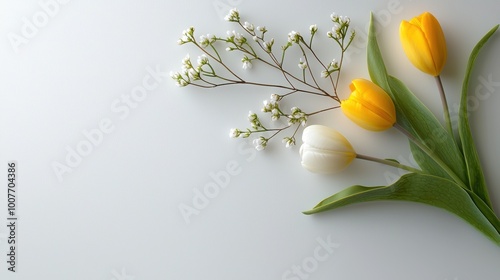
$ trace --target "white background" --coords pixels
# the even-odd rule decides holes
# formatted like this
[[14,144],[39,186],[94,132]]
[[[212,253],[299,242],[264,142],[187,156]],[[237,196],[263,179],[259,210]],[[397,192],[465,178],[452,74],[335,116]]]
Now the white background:
[[[500,248],[453,214],[424,205],[402,202],[378,202],[355,205],[313,217],[300,214],[322,199],[352,184],[385,185],[399,171],[374,164],[356,161],[343,173],[330,176],[318,176],[301,169],[297,146],[286,150],[280,140],[271,142],[267,151],[257,153],[246,140],[228,138],[229,128],[246,128],[247,110],[259,111],[263,100],[273,92],[268,89],[241,87],[202,90],[190,87],[179,89],[167,75],[171,70],[178,71],[187,52],[195,61],[200,52],[189,46],[178,46],[176,42],[185,28],[195,26],[197,36],[208,33],[223,35],[235,26],[222,20],[230,7],[237,7],[246,21],[266,26],[278,46],[284,43],[288,32],[295,30],[306,34],[310,24],[318,24],[321,36],[332,27],[329,17],[332,12],[349,16],[358,33],[342,78],[342,97],[347,97],[349,79],[367,76],[365,52],[366,28],[371,10],[379,18],[379,41],[389,70],[407,83],[435,113],[441,116],[440,104],[433,79],[412,67],[402,52],[398,37],[399,22],[428,10],[439,19],[445,32],[449,49],[448,62],[442,75],[452,111],[458,100],[467,57],[474,44],[499,20],[496,1],[484,1],[480,4],[464,1],[289,1],[238,0],[182,1],[62,1],[44,9],[42,5],[51,1],[1,1],[0,6],[0,162],[2,178],[6,178],[7,162],[14,159],[18,165],[18,244],[16,273],[7,271],[8,244],[6,183],[0,183],[0,279],[104,279],[109,280],[194,279],[427,279],[432,280],[499,279]],[[485,49],[472,76],[471,89],[484,85],[471,101],[471,123],[496,211],[500,215],[500,181],[498,149],[498,124],[500,95],[500,38],[497,33]],[[361,154],[410,161],[406,140],[395,130],[377,133],[362,130],[336,111],[310,119],[311,123],[323,123],[338,128]],[[207,206],[185,219],[178,208],[182,205],[192,206],[196,193],[215,180],[210,174],[224,174],[229,166],[237,171]],[[97,129],[105,130],[83,157],[58,178],[53,165],[68,164],[69,154],[87,140],[85,133],[95,133]],[[278,75],[260,64],[245,74],[255,79]],[[124,102],[145,81],[152,86],[139,100]],[[321,100],[308,97],[283,106],[321,106]],[[326,39],[320,39],[325,47],[319,51],[328,61],[337,54]],[[488,88],[483,80],[495,81]]]

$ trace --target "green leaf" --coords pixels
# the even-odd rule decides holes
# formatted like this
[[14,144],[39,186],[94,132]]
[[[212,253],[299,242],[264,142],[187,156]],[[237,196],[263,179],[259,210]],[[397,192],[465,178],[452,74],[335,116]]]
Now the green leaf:
[[[428,108],[399,80],[389,75],[389,82],[393,95],[393,99],[397,107],[399,107],[412,127],[417,138],[426,144],[433,152],[436,156],[440,159],[461,179],[464,184],[468,183],[466,168],[462,154],[452,135],[450,135]],[[419,162],[423,170],[428,171],[437,176],[443,177],[444,170],[430,158],[426,157]]]
[[471,190],[478,196],[491,208],[491,204],[479,159],[474,143],[470,128],[468,117],[467,100],[470,77],[474,63],[479,52],[489,39],[495,32],[500,25],[496,25],[478,42],[472,51],[467,65],[466,72],[463,83],[459,115],[459,133],[462,145],[462,149],[466,163],[469,180],[469,185],[471,186]]
[[[427,147],[433,151],[439,159],[443,162],[459,177],[463,184],[468,183],[465,164],[458,146],[455,142],[452,136],[448,134],[441,124],[432,113],[402,82],[388,74],[377,41],[373,16],[371,14],[368,38],[367,53],[368,70],[372,81],[385,90],[391,97],[395,104],[398,124],[416,138],[425,143]],[[410,146],[415,159],[423,171],[444,178],[451,178],[443,168],[437,162],[415,145],[410,142]]]
[[394,184],[387,186],[370,187],[355,185],[341,191],[323,200],[312,209],[304,212],[304,214],[313,214],[334,209],[352,204],[363,202],[385,200],[393,200],[417,202],[441,208],[453,213],[460,217],[479,230],[497,244],[500,245],[500,221],[493,211],[482,202],[482,200],[473,193],[462,188],[452,181],[434,176],[425,174],[410,173],[403,176]]
[[367,47],[367,52],[368,70],[372,81],[386,91],[390,91],[387,71],[383,60],[381,54],[376,37],[375,25],[374,24],[373,13],[370,13],[370,22],[369,27]]

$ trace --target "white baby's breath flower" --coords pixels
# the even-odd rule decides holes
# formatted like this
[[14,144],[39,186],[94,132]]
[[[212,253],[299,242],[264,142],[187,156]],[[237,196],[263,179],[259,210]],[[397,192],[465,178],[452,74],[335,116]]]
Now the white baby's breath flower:
[[200,73],[198,69],[192,68],[190,70],[189,68],[188,74],[189,78],[193,80],[199,80],[200,78]]
[[212,36],[209,34],[205,35],[201,35],[199,39],[200,45],[204,48],[208,46],[215,41],[215,36]]
[[208,57],[204,54],[203,54],[199,56],[197,60],[197,64],[200,66],[202,66],[209,63]]
[[284,143],[285,143],[286,148],[290,148],[295,145],[295,138],[291,137],[286,137],[281,141]]
[[270,99],[272,102],[276,102],[280,100],[280,96],[277,94],[273,94],[275,93],[271,94]]
[[191,61],[190,56],[188,53],[182,60],[182,69],[185,71],[187,71],[193,68],[192,62]]
[[263,33],[267,32],[267,30],[265,26],[257,26],[257,30]]
[[244,56],[241,61],[242,61],[243,65],[242,64],[242,68],[246,70],[247,69],[251,69],[252,67],[252,63],[250,59],[246,56]]
[[301,37],[300,33],[299,33],[295,31],[291,31],[288,35],[288,42],[293,43],[299,43],[301,39]]
[[256,150],[259,151],[261,151],[265,149],[266,148],[268,139],[265,138],[261,136],[261,137],[254,139],[253,142],[254,145]]
[[240,21],[240,17],[239,12],[236,8],[234,8],[229,11],[229,12],[224,18],[224,20],[232,22],[238,22]]
[[332,32],[335,33],[339,33],[341,28],[341,25],[337,23],[335,23],[332,28]]
[[175,80],[177,80],[183,77],[182,76],[179,72],[174,72],[172,71],[169,73],[171,78]]
[[241,131],[240,130],[236,128],[232,128],[231,130],[230,128],[229,137],[232,138],[237,138],[241,135]]
[[307,67],[307,63],[300,58],[298,65],[299,68],[303,70],[305,70]]
[[278,120],[281,116],[280,111],[276,108],[272,109],[271,112],[272,114],[271,119],[274,121]]
[[316,33],[318,30],[318,28],[316,24],[312,24],[314,25],[310,25],[309,29],[311,33],[312,34]]
[[263,42],[262,44],[265,50],[269,53],[273,52],[272,51],[272,47],[274,43],[274,39],[269,40],[271,41]]
[[244,22],[243,27],[244,25],[244,28],[248,31],[253,32],[255,29],[254,25],[248,22]]
[[253,121],[257,119],[257,115],[252,111],[249,111],[248,116],[248,120],[252,122]]
[[185,79],[181,78],[182,79],[178,79],[176,82],[176,85],[179,87],[184,87],[188,85],[189,84]]
[[330,16],[330,17],[333,22],[337,22],[339,19],[339,15],[335,14],[337,13],[332,13]]

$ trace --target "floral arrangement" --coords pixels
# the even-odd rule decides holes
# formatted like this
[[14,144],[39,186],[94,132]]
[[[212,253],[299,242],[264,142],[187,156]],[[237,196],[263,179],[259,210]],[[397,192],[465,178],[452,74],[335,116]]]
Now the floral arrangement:
[[[281,139],[287,148],[296,145],[298,132],[304,127],[300,149],[301,163],[304,168],[315,173],[335,173],[344,169],[355,159],[367,160],[403,169],[408,172],[389,186],[351,186],[323,200],[304,214],[313,214],[356,203],[379,200],[398,200],[418,202],[442,208],[457,215],[482,232],[496,244],[500,245],[500,221],[493,209],[471,133],[468,118],[467,99],[470,74],[479,51],[500,26],[495,26],[480,40],[471,52],[462,87],[458,126],[454,128],[451,122],[445,92],[439,76],[447,60],[447,48],[444,34],[438,20],[428,11],[400,25],[400,37],[403,49],[411,63],[418,69],[435,78],[443,109],[445,124],[443,125],[402,81],[389,74],[385,66],[377,41],[373,16],[371,15],[367,47],[367,61],[370,79],[354,79],[349,86],[351,93],[347,100],[339,99],[339,83],[345,55],[356,35],[350,28],[350,18],[331,14],[332,28],[325,34],[339,49],[338,59],[324,60],[319,57],[317,49],[322,47],[313,44],[320,28],[312,24],[306,37],[295,31],[289,33],[286,43],[279,48],[275,46],[275,40],[266,36],[267,28],[243,21],[238,10],[232,9],[225,19],[235,24],[241,32],[228,31],[227,36],[203,35],[196,39],[194,27],[184,30],[178,44],[192,44],[202,52],[195,65],[188,55],[182,61],[182,71],[170,73],[178,86],[192,86],[204,88],[215,88],[224,86],[249,85],[271,89],[276,92],[263,102],[262,113],[270,118],[273,127],[262,121],[262,117],[251,111],[248,116],[250,127],[245,129],[231,128],[229,135],[234,138],[246,138],[256,135],[253,142],[257,150],[264,150],[271,140],[290,131]],[[356,153],[349,141],[338,131],[323,125],[308,125],[308,117],[339,108],[344,115],[362,128],[373,131],[383,131],[394,127],[408,138],[411,152],[420,169],[404,165],[393,159],[382,159]],[[253,64],[258,63],[282,74],[282,79],[277,83],[266,83],[246,79],[229,66],[226,55],[221,54],[223,50],[238,54],[243,69],[250,70]],[[283,102],[294,94],[315,95],[326,99],[316,111],[307,112],[296,106],[286,110]],[[292,48],[297,48],[301,56],[293,64],[287,56]]]

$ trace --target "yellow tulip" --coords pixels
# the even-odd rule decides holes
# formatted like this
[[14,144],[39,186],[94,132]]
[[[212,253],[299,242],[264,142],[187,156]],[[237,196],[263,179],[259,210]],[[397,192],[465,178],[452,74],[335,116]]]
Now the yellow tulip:
[[355,79],[350,83],[351,94],[349,98],[341,102],[341,109],[346,116],[354,122],[363,128],[374,131],[380,131],[385,130],[393,126],[396,121],[396,115],[394,103],[388,94],[381,88],[372,82],[365,79]]
[[408,21],[402,21],[400,27],[400,38],[404,50],[407,56],[413,65],[421,71],[433,76],[437,76],[441,73],[447,58],[447,52],[446,43],[443,31],[437,19],[430,12],[424,12],[423,14]]
[[356,157],[356,153],[347,139],[339,132],[331,128],[321,125],[311,125],[304,129],[302,137],[303,143],[300,148],[301,162],[303,167],[313,173],[328,174],[339,172],[347,167]]

